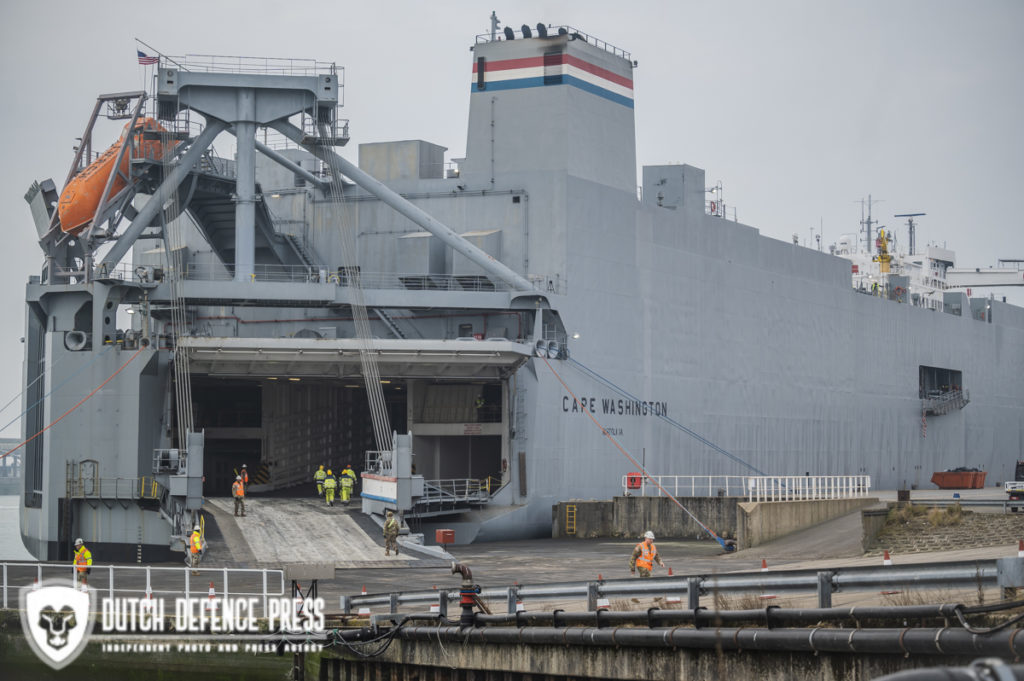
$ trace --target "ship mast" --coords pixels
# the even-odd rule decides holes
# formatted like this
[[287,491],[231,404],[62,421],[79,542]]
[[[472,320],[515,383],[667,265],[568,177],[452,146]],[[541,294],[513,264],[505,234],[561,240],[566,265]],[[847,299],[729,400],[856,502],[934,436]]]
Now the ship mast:
[[908,235],[908,244],[909,248],[908,255],[913,255],[915,251],[915,229],[914,218],[917,217],[926,215],[926,213],[912,213],[908,214],[897,214],[893,217],[907,217]]
[[866,219],[864,213],[865,203],[864,198],[860,200],[862,212],[861,222],[860,220],[861,231],[865,233],[866,241],[866,250],[869,255],[872,251],[872,247],[874,242],[872,236],[872,227],[879,222],[871,219],[872,204],[881,202],[881,200],[874,202],[870,193],[866,202],[867,208],[867,214]]

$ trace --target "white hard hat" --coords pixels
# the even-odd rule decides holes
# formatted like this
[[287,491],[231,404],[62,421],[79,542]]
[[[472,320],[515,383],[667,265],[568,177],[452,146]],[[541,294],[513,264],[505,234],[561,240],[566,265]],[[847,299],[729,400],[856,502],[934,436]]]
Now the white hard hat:
[[644,538],[653,540],[656,538],[655,537],[652,531],[648,531],[644,533]]
[[244,464],[243,463],[242,468],[247,468],[247,466],[248,465]]
[[236,476],[236,480],[241,480],[241,476],[239,475],[240,476]]
[[198,524],[194,526],[194,531],[201,531],[201,528]]
[[75,542],[75,546],[78,546],[84,544],[83,540],[81,538],[77,538]]

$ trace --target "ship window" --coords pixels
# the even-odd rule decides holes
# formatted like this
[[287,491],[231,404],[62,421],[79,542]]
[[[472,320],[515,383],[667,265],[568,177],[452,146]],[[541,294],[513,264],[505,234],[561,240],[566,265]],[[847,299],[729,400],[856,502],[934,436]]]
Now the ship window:
[[952,393],[961,391],[963,387],[962,372],[958,370],[925,366],[921,365],[919,369],[919,399],[937,399]]
[[563,83],[562,65],[563,63],[563,53],[560,51],[546,52],[543,59],[544,67],[543,85],[557,85]]
[[476,86],[478,90],[482,90],[486,89],[485,73],[486,71],[486,59],[482,57],[478,57],[477,62],[477,82]]
[[516,204],[520,203],[520,196],[514,196],[512,197],[512,201],[515,205]]

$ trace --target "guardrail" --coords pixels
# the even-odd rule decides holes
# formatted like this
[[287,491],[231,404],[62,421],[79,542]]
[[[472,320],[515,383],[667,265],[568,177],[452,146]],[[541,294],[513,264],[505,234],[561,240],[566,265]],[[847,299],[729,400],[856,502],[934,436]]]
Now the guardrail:
[[[199,568],[200,576],[191,575],[191,568],[92,564],[87,587],[109,597],[122,596],[160,599],[166,597],[203,597],[209,595],[209,584],[213,584],[217,597],[256,597],[262,600],[262,613],[266,615],[268,598],[286,596],[284,570],[268,569],[215,568]],[[10,607],[11,602],[17,603],[16,589],[42,583],[44,579],[67,579],[70,586],[75,584],[75,567],[69,564],[5,562],[0,564],[2,571],[2,602],[4,610]]]
[[68,497],[78,499],[106,499],[110,500],[159,499],[161,487],[155,479],[150,477],[134,478],[93,478],[85,477],[69,479],[67,485]]
[[[786,594],[816,593],[819,608],[832,608],[832,594],[841,591],[859,591],[961,587],[968,588],[1024,586],[1024,558],[1009,557],[989,560],[875,567],[857,567],[741,573],[563,583],[483,588],[480,597],[507,601],[509,613],[515,613],[519,600],[557,600],[586,599],[586,609],[591,612],[597,608],[597,599],[611,597],[685,595],[690,609],[700,608],[700,596],[719,594]],[[402,605],[438,604],[444,613],[449,602],[458,602],[459,589],[341,596],[341,606],[346,614],[359,607],[388,606],[393,614]]]
[[442,480],[424,480],[424,495],[416,502],[421,503],[452,502],[471,501],[481,502],[489,500],[489,485],[488,480],[469,479],[446,479]]
[[868,497],[872,480],[867,475],[843,476],[646,476],[641,473],[629,473],[622,476],[622,487],[625,495],[652,496],[664,496],[665,491],[675,497],[746,497],[748,501],[756,502],[838,499]]

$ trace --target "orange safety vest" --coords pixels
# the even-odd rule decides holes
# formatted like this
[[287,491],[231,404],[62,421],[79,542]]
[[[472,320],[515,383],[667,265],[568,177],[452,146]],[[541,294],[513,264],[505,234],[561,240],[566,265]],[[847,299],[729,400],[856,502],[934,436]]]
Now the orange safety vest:
[[647,542],[641,542],[638,546],[641,550],[641,554],[636,560],[636,565],[641,566],[649,570],[653,569],[653,561],[657,553],[656,547],[652,541],[648,549]]
[[242,469],[241,475],[243,484],[247,485],[249,480],[248,478],[248,474],[247,469]]
[[194,532],[191,536],[191,553],[195,554],[200,553],[202,548],[201,543],[200,532]]
[[245,496],[243,483],[240,481],[235,481],[232,486],[232,492],[234,497],[243,497]]
[[78,572],[85,572],[88,567],[92,565],[92,559],[91,552],[83,545],[81,549],[77,550],[75,554],[74,563]]

